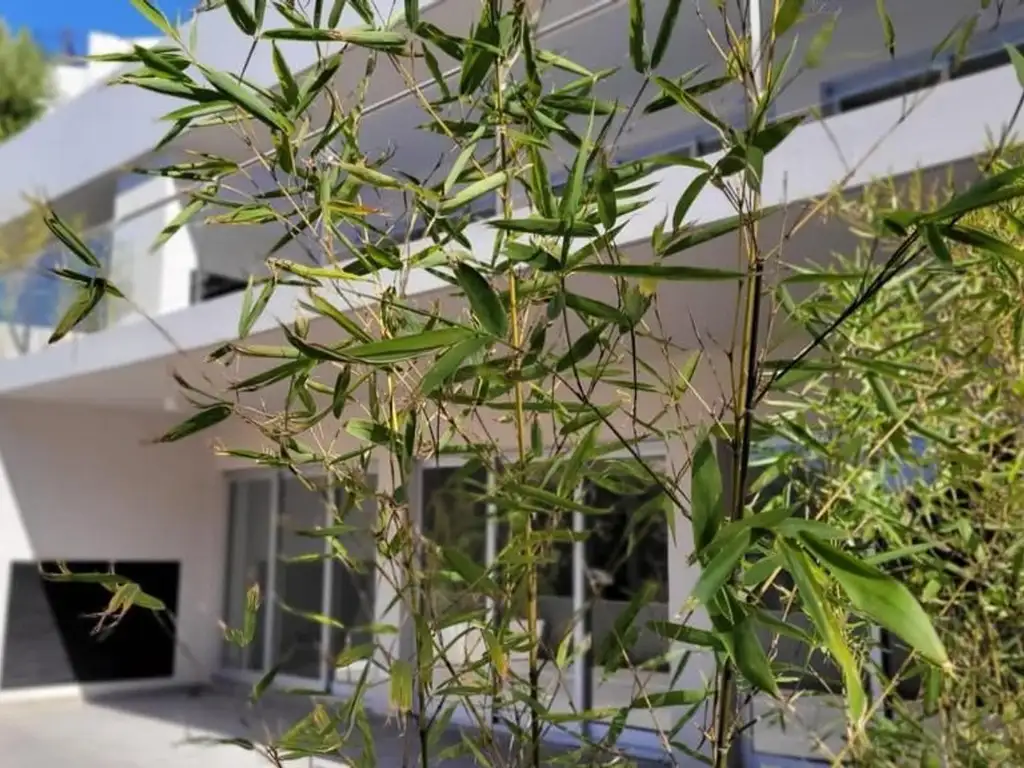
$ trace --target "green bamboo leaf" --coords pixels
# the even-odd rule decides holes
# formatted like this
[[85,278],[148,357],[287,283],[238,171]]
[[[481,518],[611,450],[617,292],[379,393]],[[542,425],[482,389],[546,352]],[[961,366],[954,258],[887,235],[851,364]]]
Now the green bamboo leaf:
[[934,224],[926,224],[923,228],[924,234],[930,248],[937,260],[944,264],[949,265],[953,263],[952,255],[939,230]]
[[824,22],[812,38],[807,50],[804,61],[805,66],[809,69],[814,69],[820,66],[829,47],[833,36],[836,24],[836,16],[834,15],[824,21]]
[[95,308],[104,296],[106,291],[106,280],[94,279],[77,291],[77,296],[55,327],[48,340],[48,344],[52,344],[60,340],[81,323]]
[[667,239],[659,248],[659,255],[665,256],[676,254],[737,230],[740,226],[752,220],[758,220],[774,212],[774,208],[765,208],[747,213],[742,216],[733,216],[693,228],[685,228],[678,234]]
[[566,306],[574,310],[582,316],[595,318],[599,320],[612,322],[618,325],[629,325],[629,318],[619,309],[603,302],[570,292],[564,292],[564,302]]
[[751,534],[749,530],[739,532],[726,543],[704,566],[691,595],[691,599],[702,605],[709,606],[721,590],[734,574],[743,556],[748,552],[751,542]]
[[286,116],[275,109],[253,90],[240,82],[232,76],[223,73],[200,65],[199,67],[208,81],[219,93],[239,106],[249,115],[270,127],[288,133],[292,130],[292,125]]
[[[662,90],[665,95],[687,111],[699,117],[706,123],[725,135],[731,135],[732,131],[727,124],[699,103],[693,88],[685,89],[672,81],[660,76],[656,76],[652,79]],[[653,102],[645,111],[656,111]]]
[[772,122],[756,133],[750,141],[750,146],[756,147],[765,155],[769,154],[803,122],[805,115],[799,114]]
[[361,165],[345,162],[336,162],[336,167],[363,182],[378,188],[389,189],[401,189],[404,185],[401,181],[376,169]]
[[603,641],[595,650],[595,664],[611,672],[628,665],[627,658],[629,651],[635,644],[639,633],[634,626],[637,617],[643,608],[656,599],[659,585],[653,581],[645,581],[634,594],[627,605],[619,613],[616,617],[610,631],[606,634]]
[[483,329],[493,336],[502,339],[508,335],[509,321],[505,309],[497,294],[483,275],[473,267],[465,262],[459,262],[455,269],[455,275],[461,288],[465,292],[474,316],[478,319]]
[[421,396],[427,397],[432,394],[454,375],[465,362],[473,357],[488,345],[489,341],[483,337],[471,338],[454,345],[440,356],[422,378],[419,387]]
[[1019,183],[1024,177],[1024,166],[1015,166],[996,174],[985,176],[964,192],[955,196],[936,212],[919,218],[923,223],[946,221],[980,208],[985,208],[1020,197],[1024,192],[1024,187]]
[[[480,124],[473,133],[463,147],[452,166],[442,186],[442,192],[445,196],[449,195],[452,189],[457,182],[463,171],[474,154],[479,142],[483,137],[486,131],[486,125]],[[409,0],[415,4],[417,0]]]
[[1010,61],[1012,62],[1016,76],[1020,85],[1024,86],[1024,57],[1016,46],[1006,45],[1005,47],[1009,55]]
[[258,295],[254,300],[252,294],[255,285],[254,278],[250,276],[243,298],[243,304],[239,319],[238,332],[238,339],[246,338],[265,309],[276,287],[276,281],[272,279],[265,281]]
[[176,32],[174,28],[160,10],[148,0],[131,0],[132,4],[138,12],[159,29],[167,36],[172,38],[176,38]]
[[241,392],[249,392],[256,391],[272,384],[289,378],[302,372],[309,371],[309,362],[305,360],[292,360],[253,375],[231,385],[230,390]]
[[350,419],[345,426],[346,431],[353,436],[361,440],[378,445],[388,445],[392,442],[393,434],[391,430],[385,425],[368,419]]
[[606,422],[609,417],[621,407],[616,403],[594,407],[573,417],[564,423],[560,429],[559,434],[564,437],[575,433],[593,424]]
[[781,540],[779,544],[789,572],[798,590],[802,608],[823,640],[825,646],[839,667],[843,676],[847,707],[852,723],[860,723],[867,710],[867,702],[863,688],[861,669],[847,643],[838,615],[827,603],[821,579],[815,568],[803,552]]
[[314,291],[310,291],[309,296],[312,303],[300,302],[300,306],[315,314],[321,315],[330,318],[356,340],[367,344],[374,339],[355,321]]
[[695,551],[701,556],[716,535],[724,520],[723,483],[712,437],[706,432],[699,440],[693,455],[691,470],[691,520]]
[[712,172],[704,172],[697,175],[688,185],[678,200],[674,209],[672,219],[672,223],[673,231],[678,231],[684,222],[686,215],[693,204],[712,176]]
[[99,269],[101,265],[99,260],[92,251],[64,221],[50,208],[44,215],[44,223],[51,233],[62,243],[81,261],[88,266]]
[[203,409],[157,438],[156,442],[161,443],[175,442],[196,433],[213,426],[226,420],[233,412],[232,406],[228,403],[218,403]]
[[943,667],[950,663],[944,647],[927,615],[905,586],[878,569],[815,537],[804,534],[799,537],[802,545],[819,560],[847,595],[853,608],[897,635],[929,661]]
[[459,93],[463,96],[471,95],[482,85],[497,57],[497,48],[500,44],[500,31],[491,21],[491,9],[486,4],[482,10],[482,18],[475,31],[471,42],[476,44],[467,46],[462,63],[459,87]]
[[507,169],[489,175],[465,187],[452,197],[445,200],[439,207],[439,211],[444,213],[459,209],[477,199],[504,186],[514,175],[516,171],[512,169]]
[[1019,263],[1024,263],[1024,251],[986,232],[976,228],[963,225],[943,227],[940,231],[945,237],[965,245],[983,250],[995,255],[1008,258]]
[[896,54],[895,45],[895,33],[893,23],[886,7],[885,0],[876,0],[876,11],[882,26],[885,45],[890,57],[894,59]]
[[754,686],[778,698],[780,694],[777,682],[772,671],[771,665],[754,626],[754,621],[750,615],[745,616],[730,629],[728,644],[729,649],[737,668],[745,679]]
[[597,347],[600,340],[607,329],[607,324],[599,324],[576,338],[567,353],[556,362],[555,368],[556,372],[561,372],[575,365],[579,366]]
[[641,74],[646,74],[648,65],[645,30],[644,8],[643,0],[629,0],[629,50],[634,69]]
[[491,596],[498,596],[502,594],[501,590],[488,574],[486,568],[467,555],[457,547],[443,547],[442,556],[446,566],[454,572],[473,593]]
[[335,29],[304,27],[292,27],[267,30],[261,34],[265,39],[311,42],[338,42],[359,47],[391,53],[401,52],[405,49],[407,40],[404,34],[391,30],[381,30],[368,27],[339,30]]
[[224,0],[230,16],[238,28],[247,35],[251,36],[256,33],[258,26],[256,19],[252,11],[248,8],[243,0]]
[[272,44],[272,63],[281,88],[281,95],[285,104],[290,108],[294,108],[299,102],[299,86],[279,48],[276,44]]
[[341,416],[348,397],[351,380],[351,368],[346,365],[342,369],[337,376],[332,395],[332,414],[338,420]]
[[343,351],[346,356],[369,363],[381,363],[398,362],[412,359],[441,348],[446,348],[478,335],[469,328],[447,328],[445,329],[424,331],[420,333],[348,347]]
[[650,621],[647,627],[661,637],[671,641],[719,650],[724,649],[721,640],[709,631],[690,626],[667,621]]
[[659,264],[601,264],[587,263],[578,267],[573,271],[608,276],[642,278],[653,280],[691,281],[693,282],[735,280],[744,277],[743,273],[729,270]]
[[415,30],[419,23],[420,16],[419,11],[419,0],[405,0],[404,5],[405,21],[408,28]]
[[488,222],[489,226],[507,231],[520,233],[563,237],[568,236],[589,238],[598,236],[599,232],[595,225],[577,221],[568,222],[564,220],[539,217],[530,217],[519,219],[499,219]]
[[602,152],[602,159],[595,182],[596,188],[599,217],[603,226],[607,230],[613,228],[618,217],[616,192],[613,174],[610,173]]
[[342,14],[347,3],[347,0],[334,0],[331,10],[328,16],[327,26],[332,29],[336,28],[340,22]]
[[776,12],[773,24],[773,32],[776,39],[781,38],[798,20],[803,9],[804,0],[784,0],[776,4]]
[[652,52],[650,65],[653,70],[658,67],[671,40],[683,0],[668,0],[659,28],[654,47]]

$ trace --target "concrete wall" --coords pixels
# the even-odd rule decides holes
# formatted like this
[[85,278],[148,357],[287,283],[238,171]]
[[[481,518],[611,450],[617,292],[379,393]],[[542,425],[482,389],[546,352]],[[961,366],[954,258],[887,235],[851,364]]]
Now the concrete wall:
[[130,559],[178,560],[181,564],[177,652],[175,660],[175,681],[205,680],[215,667],[219,649],[223,555],[225,546],[227,502],[221,478],[205,445],[198,441],[172,446],[143,445],[168,426],[167,415],[6,402],[0,403],[0,637],[4,636],[10,561],[18,560],[71,559],[85,560]]

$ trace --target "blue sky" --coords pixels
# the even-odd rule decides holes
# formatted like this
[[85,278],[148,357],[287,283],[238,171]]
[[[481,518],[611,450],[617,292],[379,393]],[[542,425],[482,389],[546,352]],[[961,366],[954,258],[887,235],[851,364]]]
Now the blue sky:
[[[0,0],[0,17],[6,20],[9,26],[16,28],[27,27],[33,30],[45,45],[50,46],[56,43],[65,29],[79,35],[90,29],[124,35],[149,35],[153,28],[134,8],[129,0]],[[155,0],[156,5],[173,19],[179,14],[185,15],[197,5],[197,0]]]

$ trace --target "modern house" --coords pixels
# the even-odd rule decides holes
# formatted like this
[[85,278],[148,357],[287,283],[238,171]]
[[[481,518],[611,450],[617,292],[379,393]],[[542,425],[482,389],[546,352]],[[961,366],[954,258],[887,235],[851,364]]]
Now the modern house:
[[[224,382],[207,353],[236,336],[244,286],[281,232],[186,225],[154,252],[149,245],[182,208],[186,183],[131,174],[130,167],[155,162],[152,150],[167,128],[157,120],[174,106],[167,97],[133,88],[91,86],[0,147],[0,228],[15,234],[29,210],[25,194],[41,194],[80,225],[130,302],[104,304],[86,326],[51,347],[45,342],[67,302],[66,289],[44,271],[66,258],[54,248],[0,277],[0,703],[25,697],[87,694],[90,690],[203,682],[220,677],[249,680],[280,664],[279,681],[343,695],[351,687],[360,665],[334,666],[331,656],[368,638],[299,620],[277,600],[354,625],[401,626],[404,614],[386,580],[336,564],[283,562],[290,556],[316,552],[323,542],[296,533],[324,521],[324,503],[290,476],[213,454],[212,441],[252,447],[255,436],[233,422],[180,444],[154,446],[148,443],[189,412],[171,372]],[[890,56],[873,2],[825,0],[806,4],[809,21],[799,26],[794,61],[801,61],[816,29],[835,17],[835,34],[819,66],[801,72],[779,97],[775,114],[814,113],[766,159],[763,178],[765,204],[798,204],[839,186],[854,191],[875,178],[922,172],[970,174],[976,159],[1012,119],[1022,89],[1004,45],[1024,46],[1024,9],[993,7],[983,12],[961,57],[933,49],[962,18],[978,10],[977,0],[891,0],[896,53]],[[547,0],[538,25],[538,43],[595,71],[628,63],[628,4],[622,0]],[[156,626],[147,613],[130,614],[101,646],[80,616],[80,588],[42,583],[37,565],[58,560],[101,567],[112,562],[172,608],[174,623]],[[391,163],[411,173],[429,170],[438,161],[434,137],[417,129],[425,117],[398,77],[385,70],[375,81],[363,135],[394,153]],[[689,525],[652,530],[638,546],[633,571],[662,585],[646,610],[651,618],[670,619],[685,604],[699,572],[689,559]],[[806,697],[795,704],[797,724],[782,728],[766,718],[753,729],[751,764],[778,765],[819,749],[808,732],[836,745],[823,697]],[[716,136],[677,110],[636,118],[624,132],[615,157],[624,160],[658,150],[713,155]],[[724,338],[733,320],[730,296],[705,288],[678,288],[678,313],[664,330],[684,349],[700,337]],[[643,255],[653,232],[696,173],[682,166],[657,172],[650,204],[634,214],[619,236],[619,247]],[[578,708],[623,706],[634,697],[633,684],[582,661],[552,696]],[[200,15],[196,34],[198,57],[216,68],[237,72],[251,51],[224,8]],[[547,584],[542,610],[546,631],[584,613],[577,573],[604,567],[581,549],[571,552],[570,566]],[[716,59],[703,22],[685,2],[674,42],[660,68],[671,77]],[[788,240],[788,256],[810,258],[849,246],[848,234],[834,223],[813,221]],[[245,156],[249,151],[228,128],[184,132],[162,151],[165,158],[191,150]],[[243,650],[225,644],[222,622],[237,627],[247,587],[260,582],[266,599],[254,643]],[[446,30],[467,30],[480,0],[421,0],[422,16]],[[416,500],[423,527],[431,527],[450,464],[424,462]],[[299,293],[280,288],[253,331],[253,343],[277,343],[276,319],[294,319]],[[661,748],[651,716],[636,714],[620,738],[623,748],[649,754]],[[689,217],[706,223],[732,214],[724,198],[710,191],[697,198]],[[639,78],[625,65],[602,85],[602,96],[629,101]],[[268,46],[258,45],[247,68],[248,78],[272,88],[276,81]],[[723,237],[695,251],[695,261],[712,264],[735,258],[736,244]],[[494,557],[493,532],[485,517],[464,510],[479,526],[474,553],[481,561]],[[697,664],[675,682],[664,671],[650,671],[649,686],[699,687],[703,681]],[[347,548],[371,566],[378,557],[371,536],[354,532]],[[290,43],[283,49],[296,72],[314,64],[313,47]],[[722,91],[714,106],[723,117],[743,114],[742,95]],[[680,463],[685,445],[645,445],[650,457]],[[430,275],[415,273],[410,287],[429,296],[445,288]],[[614,605],[604,613],[590,610],[589,631],[599,635],[615,617]],[[470,240],[483,251],[491,232],[483,220],[470,226]],[[649,37],[653,39],[665,2],[648,2]],[[628,600],[628,586],[613,580],[609,604]],[[338,88],[349,89],[362,72],[344,66]],[[386,686],[370,692],[371,705],[388,708]],[[766,237],[783,230],[783,219],[765,220]],[[383,463],[374,470],[380,484],[392,482]],[[674,722],[679,712],[659,713],[660,726]],[[761,0],[761,14],[770,19],[772,0]],[[629,515],[628,503],[604,500]],[[346,8],[341,25],[358,23]]]

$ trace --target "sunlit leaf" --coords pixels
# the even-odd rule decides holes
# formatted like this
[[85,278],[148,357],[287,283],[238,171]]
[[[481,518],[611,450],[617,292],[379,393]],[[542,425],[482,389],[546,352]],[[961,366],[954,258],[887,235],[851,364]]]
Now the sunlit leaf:
[[805,548],[817,558],[845,592],[854,609],[891,631],[932,662],[941,666],[949,664],[946,651],[927,615],[905,586],[880,570],[815,537],[804,534],[799,538]]
[[629,46],[630,56],[634,69],[641,74],[645,74],[648,66],[644,14],[644,0],[629,0]]

